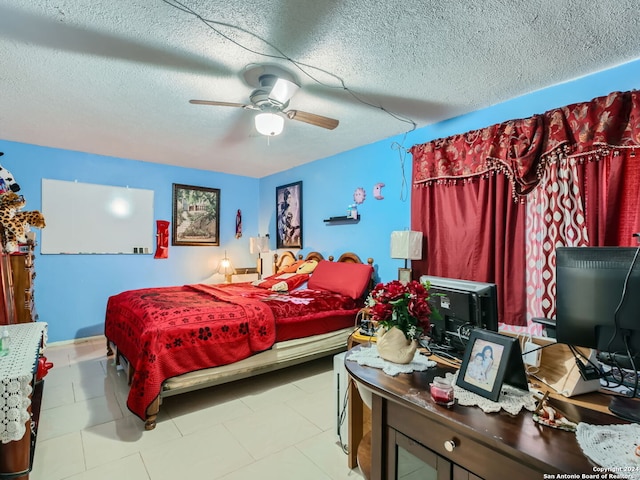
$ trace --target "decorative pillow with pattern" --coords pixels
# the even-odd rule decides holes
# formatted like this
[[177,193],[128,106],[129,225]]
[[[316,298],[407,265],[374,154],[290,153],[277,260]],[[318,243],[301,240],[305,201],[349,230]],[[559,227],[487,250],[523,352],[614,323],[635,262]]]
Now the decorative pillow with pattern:
[[269,289],[276,292],[287,292],[292,290],[304,283],[309,279],[309,274],[283,273],[252,282],[252,285],[262,288]]

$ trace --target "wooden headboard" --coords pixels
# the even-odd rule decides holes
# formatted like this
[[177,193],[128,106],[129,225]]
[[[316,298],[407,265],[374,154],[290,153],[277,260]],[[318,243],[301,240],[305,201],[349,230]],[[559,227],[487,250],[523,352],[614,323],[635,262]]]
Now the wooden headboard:
[[[292,251],[286,251],[274,254],[273,267],[273,272],[277,273],[298,260],[314,260],[319,261],[324,260],[324,256],[318,252],[310,252],[304,257],[298,253],[297,257]],[[345,252],[338,258],[337,262],[354,263],[363,263],[358,255],[352,252]],[[368,257],[366,263],[373,266],[373,258]],[[329,256],[327,261],[334,261],[334,256]]]

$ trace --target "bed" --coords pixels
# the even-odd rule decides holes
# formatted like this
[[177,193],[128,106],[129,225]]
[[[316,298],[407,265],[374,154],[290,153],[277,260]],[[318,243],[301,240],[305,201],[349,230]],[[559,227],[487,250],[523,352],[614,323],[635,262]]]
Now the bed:
[[127,408],[144,421],[146,431],[155,428],[157,417],[163,398],[244,378],[345,351],[348,337],[355,328],[355,319],[371,286],[374,260],[369,259],[365,265],[355,253],[345,253],[335,262],[331,256],[327,261],[319,252],[312,252],[304,258],[285,252],[274,257],[274,275],[260,281],[228,284],[200,284],[132,290],[108,298],[105,321],[108,355],[115,355],[115,361],[125,369],[130,390],[127,399]]

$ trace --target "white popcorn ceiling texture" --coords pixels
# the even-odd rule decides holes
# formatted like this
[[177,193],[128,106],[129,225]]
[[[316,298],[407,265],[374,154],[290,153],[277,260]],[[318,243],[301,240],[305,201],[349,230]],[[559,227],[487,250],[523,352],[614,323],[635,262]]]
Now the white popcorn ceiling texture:
[[[151,162],[260,177],[410,131],[414,121],[418,128],[640,58],[640,15],[637,0],[467,0],[270,0],[151,0],[0,0],[0,139]],[[241,75],[247,64],[276,63],[292,71],[302,86],[288,107],[337,119],[341,122],[334,131],[286,119],[283,135],[268,140],[253,129],[253,111],[238,108],[191,105],[189,99],[247,103],[251,89]],[[361,100],[395,113],[405,122],[362,102],[341,87],[341,82]],[[184,10],[183,5],[215,24],[218,33],[198,18]],[[284,55],[298,62],[297,66],[280,57]]]

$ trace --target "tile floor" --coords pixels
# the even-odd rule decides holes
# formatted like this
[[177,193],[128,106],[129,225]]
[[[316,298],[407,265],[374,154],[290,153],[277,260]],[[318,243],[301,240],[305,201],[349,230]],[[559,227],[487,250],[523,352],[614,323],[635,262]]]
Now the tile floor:
[[84,342],[46,347],[45,356],[56,365],[46,377],[34,466],[29,480],[97,480],[117,478],[121,480],[173,480],[181,478],[238,480],[249,479],[362,480],[361,472],[347,468],[347,457],[340,447],[335,436],[333,366],[331,357],[229,384],[164,399],[156,430],[145,432],[141,421],[126,408],[126,383],[124,374],[106,355],[105,341],[99,337]]

